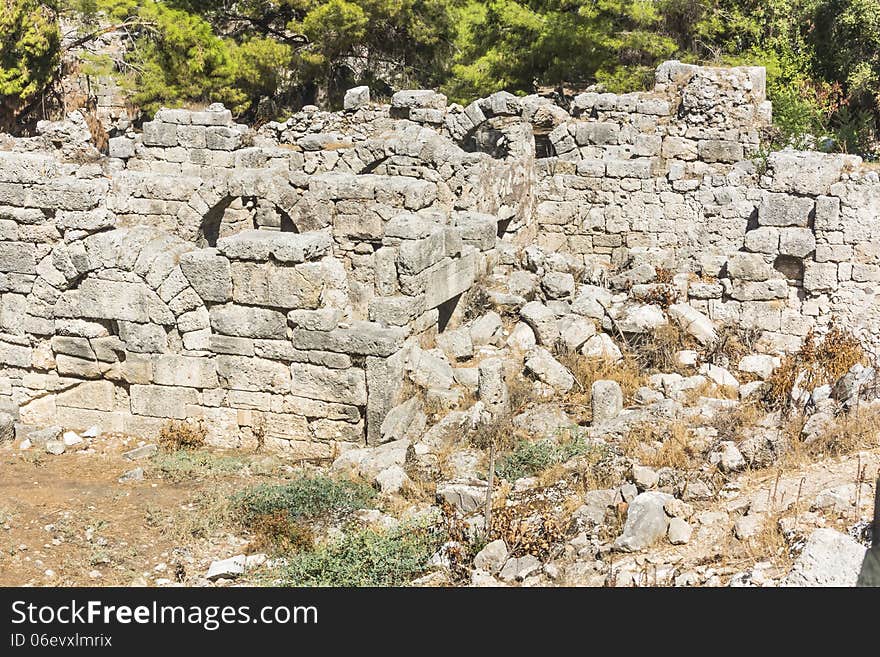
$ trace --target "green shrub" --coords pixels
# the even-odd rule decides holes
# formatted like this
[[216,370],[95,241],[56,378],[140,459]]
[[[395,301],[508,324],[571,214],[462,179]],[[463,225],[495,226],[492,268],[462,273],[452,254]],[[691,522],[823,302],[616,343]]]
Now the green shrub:
[[174,481],[180,481],[237,474],[249,467],[248,462],[237,456],[226,456],[202,450],[178,450],[170,452],[159,451],[151,460],[150,464],[157,473]]
[[250,526],[263,516],[276,514],[282,511],[291,521],[303,518],[316,518],[333,515],[341,515],[357,509],[364,508],[375,495],[374,489],[363,483],[331,479],[327,477],[303,477],[285,484],[275,485],[265,484],[250,488],[233,496],[233,504],[240,513],[242,523],[246,526]]
[[582,437],[576,436],[556,443],[550,440],[532,441],[520,441],[512,452],[502,457],[496,467],[496,475],[511,481],[524,477],[533,476],[555,465],[561,464],[574,457],[586,454],[597,448],[587,443]]
[[347,534],[338,541],[291,556],[287,565],[278,573],[280,580],[272,583],[287,586],[336,586],[340,587],[363,586],[404,586],[427,571],[431,557],[447,539],[446,534],[438,528],[405,526],[392,531],[382,532],[365,529]]

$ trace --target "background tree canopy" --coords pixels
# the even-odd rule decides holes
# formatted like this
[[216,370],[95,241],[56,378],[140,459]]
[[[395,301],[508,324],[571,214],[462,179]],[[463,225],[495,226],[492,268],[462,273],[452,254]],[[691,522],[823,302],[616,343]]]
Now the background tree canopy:
[[60,18],[76,21],[85,39],[98,25],[124,24],[132,42],[123,64],[115,63],[116,75],[133,91],[133,101],[148,115],[158,107],[220,100],[246,121],[272,119],[310,102],[336,108],[346,87],[367,83],[378,98],[399,88],[435,87],[462,103],[501,89],[522,94],[548,87],[579,89],[595,83],[615,92],[649,88],[656,63],[674,57],[688,62],[766,65],[769,95],[774,104],[776,145],[821,146],[823,138],[830,147],[865,154],[876,152],[880,98],[880,3],[875,0],[150,0],[0,0],[0,108],[6,120],[27,111],[58,76],[61,51]]

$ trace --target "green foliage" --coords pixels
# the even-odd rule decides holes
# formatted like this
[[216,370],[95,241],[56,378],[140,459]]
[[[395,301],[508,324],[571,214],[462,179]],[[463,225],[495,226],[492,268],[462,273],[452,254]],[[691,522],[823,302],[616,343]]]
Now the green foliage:
[[151,458],[150,464],[157,474],[175,481],[186,481],[195,479],[230,475],[239,473],[248,468],[248,463],[240,457],[219,455],[208,451],[198,450],[180,450],[169,452],[161,451]]
[[565,462],[572,458],[593,452],[597,447],[589,444],[580,436],[575,436],[556,442],[549,440],[534,441],[520,441],[515,447],[513,451],[500,459],[496,469],[498,475],[510,481],[524,477],[533,476],[551,467]]
[[628,90],[644,86],[646,72],[653,68],[655,62],[671,55],[676,48],[673,40],[655,31],[661,18],[653,2],[642,0],[491,0],[487,3],[472,1],[460,11],[459,54],[452,69],[452,78],[446,87],[447,93],[458,100],[464,101],[502,89],[527,93],[535,91],[539,85],[580,84],[600,81],[613,90]]
[[375,491],[366,484],[317,476],[319,477],[303,477],[281,485],[260,485],[235,494],[232,499],[233,506],[239,511],[242,523],[247,527],[263,516],[272,515],[282,511],[290,520],[322,517],[330,515],[339,515],[364,507],[375,495]]
[[52,78],[60,58],[60,33],[57,21],[57,3],[34,0],[0,0],[0,99],[0,116],[14,116],[20,108],[42,90]]
[[381,586],[404,586],[428,570],[430,557],[440,548],[447,538],[446,533],[438,528],[415,526],[404,526],[398,529],[382,532],[366,529],[348,533],[337,541],[314,549],[289,556],[287,565],[277,574],[281,585],[292,586],[376,587]]

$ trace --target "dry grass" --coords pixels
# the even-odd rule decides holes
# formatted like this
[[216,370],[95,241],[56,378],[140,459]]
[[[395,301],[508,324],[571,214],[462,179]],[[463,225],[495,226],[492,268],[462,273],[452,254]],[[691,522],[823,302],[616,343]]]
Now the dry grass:
[[[689,427],[682,421],[675,421],[662,424],[643,424],[630,431],[619,444],[624,454],[638,460],[645,465],[657,468],[668,467],[679,470],[685,470],[698,467],[700,454],[691,444]],[[657,442],[660,446],[656,447]]]
[[838,416],[830,426],[809,443],[803,441],[801,434],[805,419],[801,414],[793,415],[789,418],[784,431],[788,437],[789,447],[782,464],[788,468],[796,468],[829,457],[848,455],[863,450],[870,450],[880,447],[880,407],[862,407]]
[[554,547],[563,541],[566,537],[571,515],[570,505],[564,505],[560,508],[546,500],[533,499],[526,501],[494,508],[492,514],[492,522],[486,536],[489,541],[503,539],[512,556],[534,555],[539,558],[547,558]]
[[674,324],[667,324],[647,333],[636,336],[630,339],[630,349],[633,357],[644,372],[676,372],[683,375],[689,375],[690,371],[679,363],[676,357],[677,352],[688,349],[700,349],[697,341]]
[[280,554],[310,549],[314,546],[314,535],[312,527],[306,522],[292,520],[283,510],[277,510],[271,513],[262,514],[252,521],[250,528],[254,536],[247,548],[251,553],[267,552]]
[[755,345],[760,336],[760,331],[752,329],[744,329],[727,325],[716,328],[717,339],[710,349],[704,355],[705,362],[725,367],[738,363],[741,358],[756,352]]
[[207,433],[205,426],[199,421],[170,421],[160,429],[158,441],[159,447],[170,452],[181,450],[187,450],[198,449],[204,446]]
[[743,430],[747,427],[753,426],[766,414],[758,403],[745,402],[733,408],[720,410],[713,417],[710,425],[718,431],[718,440],[723,441],[738,441],[742,438]]
[[834,383],[849,371],[857,363],[868,364],[868,355],[857,337],[849,331],[832,325],[821,341],[812,332],[807,335],[802,346],[797,352],[787,355],[769,379],[764,398],[765,405],[770,409],[779,409],[790,410],[792,402],[791,394],[795,385],[805,390],[812,390],[818,386]]
[[565,352],[557,357],[560,363],[566,367],[575,377],[577,384],[564,398],[563,406],[577,423],[586,423],[592,419],[591,387],[594,382],[600,380],[614,380],[621,386],[624,398],[624,404],[632,404],[635,392],[646,383],[646,377],[637,360],[630,355],[617,362],[607,359],[588,357],[575,352]]
[[517,442],[528,437],[513,424],[513,418],[518,414],[524,411],[527,406],[534,398],[532,382],[516,372],[509,372],[505,377],[509,396],[508,413],[495,418],[491,423],[482,426],[470,434],[470,444],[479,449],[487,449],[491,446],[495,447],[496,453],[510,451],[516,446]]
[[752,562],[765,561],[771,561],[776,567],[789,571],[794,564],[789,544],[780,526],[781,513],[773,513],[766,518],[760,531],[753,536],[742,541],[742,549],[748,560]]

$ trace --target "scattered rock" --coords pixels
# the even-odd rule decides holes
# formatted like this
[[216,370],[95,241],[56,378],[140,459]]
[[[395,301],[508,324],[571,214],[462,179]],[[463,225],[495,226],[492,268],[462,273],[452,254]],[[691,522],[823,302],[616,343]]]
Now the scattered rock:
[[535,347],[529,354],[525,362],[525,369],[532,373],[542,382],[561,392],[568,392],[575,384],[574,376],[545,349],[541,347]]
[[409,479],[403,467],[395,464],[387,468],[381,472],[375,477],[375,481],[380,487],[382,494],[399,493],[409,481]]
[[126,471],[118,480],[119,483],[124,483],[134,481],[142,481],[144,478],[144,468],[139,467]]
[[650,468],[636,464],[632,465],[632,475],[634,483],[642,490],[647,490],[655,487],[659,481],[659,476],[656,471]]
[[437,486],[436,492],[438,497],[453,505],[466,515],[485,506],[487,486],[485,481],[473,480],[454,481],[446,482]]
[[521,581],[530,575],[541,570],[542,564],[537,558],[531,555],[526,555],[522,557],[508,559],[501,570],[499,574],[500,579],[507,582]]
[[83,438],[76,433],[72,431],[68,431],[63,434],[62,439],[63,445],[70,447],[84,442]]
[[44,447],[46,452],[50,454],[57,455],[63,454],[66,450],[64,442],[57,440],[50,440],[45,443]]
[[245,572],[246,562],[246,555],[240,554],[224,560],[216,560],[211,563],[205,578],[211,581],[215,581],[221,578],[230,579],[234,579],[241,575]]
[[619,415],[623,408],[623,395],[621,387],[616,381],[608,380],[598,380],[593,383],[591,388],[592,410],[592,418],[595,425],[615,419]]
[[15,436],[15,421],[11,414],[4,412],[0,412],[0,443],[14,440]]
[[746,464],[745,459],[740,451],[732,441],[723,441],[720,446],[720,467],[725,472],[735,472],[744,469]]
[[499,572],[506,563],[508,556],[508,550],[503,540],[497,539],[488,543],[474,558],[474,567],[487,572],[493,575]]
[[668,532],[668,539],[671,544],[676,545],[680,545],[687,544],[690,540],[693,531],[691,526],[681,518],[674,517],[669,521]]
[[667,534],[669,520],[664,510],[664,504],[673,497],[665,493],[653,492],[646,492],[638,495],[629,505],[623,533],[615,542],[615,546],[624,551],[637,551],[648,547]]
[[782,586],[829,587],[852,587],[856,585],[865,555],[866,548],[848,536],[832,529],[821,528],[816,530],[810,535],[804,548],[787,577],[782,582]]
[[135,460],[139,460],[150,457],[157,453],[158,449],[157,445],[153,444],[146,444],[123,453],[122,455],[125,459],[134,461]]

